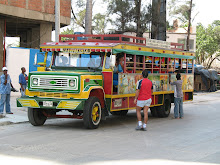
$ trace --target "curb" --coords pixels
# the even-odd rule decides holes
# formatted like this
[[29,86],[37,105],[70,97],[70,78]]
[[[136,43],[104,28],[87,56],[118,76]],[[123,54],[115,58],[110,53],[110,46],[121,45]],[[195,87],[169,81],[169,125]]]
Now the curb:
[[0,126],[3,126],[15,124],[20,124],[30,122],[28,121],[24,121],[16,122],[6,121],[2,121],[4,122],[0,122]]

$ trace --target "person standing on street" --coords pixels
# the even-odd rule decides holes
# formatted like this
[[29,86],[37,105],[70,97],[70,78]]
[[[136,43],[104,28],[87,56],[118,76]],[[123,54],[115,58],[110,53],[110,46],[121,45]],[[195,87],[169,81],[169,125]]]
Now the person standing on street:
[[174,118],[177,119],[182,118],[184,117],[183,110],[183,95],[182,86],[183,80],[182,82],[180,73],[177,73],[176,77],[177,81],[171,82],[171,76],[168,77],[170,77],[169,80],[170,84],[175,86],[174,95]]
[[7,72],[8,71],[6,67],[4,67],[2,68],[3,74],[1,76],[0,93],[1,95],[0,104],[0,115],[3,115],[4,106],[6,103],[6,113],[9,114],[14,114],[11,112],[10,105],[10,98],[11,88],[13,88],[11,81],[10,76]]
[[21,93],[21,97],[25,96],[25,92],[27,85],[27,81],[26,81],[28,77],[27,76],[25,73],[26,71],[25,67],[22,67],[21,70],[22,72],[19,76],[19,83],[21,87],[20,89]]
[[[148,112],[149,106],[150,106],[152,101],[151,96],[153,92],[153,88],[152,83],[147,77],[148,77],[148,71],[146,70],[145,69],[142,73],[142,75],[143,79],[139,80],[137,84],[136,93],[135,97],[134,102],[136,105],[136,109],[138,124],[136,128],[136,130],[141,130],[141,129],[145,131],[147,130],[146,127],[146,126],[148,119]],[[144,122],[142,125],[141,113],[141,109],[144,108],[143,110],[144,112]]]

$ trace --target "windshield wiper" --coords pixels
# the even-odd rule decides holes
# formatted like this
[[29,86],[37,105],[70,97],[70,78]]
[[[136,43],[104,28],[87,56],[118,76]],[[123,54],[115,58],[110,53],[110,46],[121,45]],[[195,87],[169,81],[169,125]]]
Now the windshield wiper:
[[88,67],[88,71],[91,72],[96,72],[96,69],[98,68],[94,67]]

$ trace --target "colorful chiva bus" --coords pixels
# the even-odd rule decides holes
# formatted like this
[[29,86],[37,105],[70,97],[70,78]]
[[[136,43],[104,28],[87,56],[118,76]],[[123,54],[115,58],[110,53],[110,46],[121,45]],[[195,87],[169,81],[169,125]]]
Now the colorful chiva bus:
[[[169,78],[175,82],[176,72],[180,72],[183,80],[183,91],[184,95],[183,100],[188,101],[193,99],[193,90],[194,78],[193,74],[194,52],[183,51],[183,45],[152,40],[147,40],[143,38],[121,35],[111,35],[60,35],[59,42],[44,43],[41,47],[41,52],[46,52],[44,61],[37,64],[41,66],[36,71],[29,73],[28,87],[26,91],[26,96],[17,99],[17,107],[28,107],[28,117],[31,124],[35,126],[43,125],[48,117],[66,118],[73,118],[82,119],[86,128],[98,128],[100,121],[110,114],[115,115],[126,115],[128,110],[135,109],[134,101],[136,85],[141,78],[141,74],[143,70],[148,69],[149,77],[153,84],[152,103],[150,107],[151,113],[154,117],[168,117],[170,113],[171,105],[174,99],[174,89],[169,83]],[[120,56],[124,65],[122,65],[122,72],[115,72],[115,68],[116,61]],[[51,61],[50,66],[46,67],[46,61],[49,59],[48,52],[52,52]],[[68,115],[61,115],[58,112],[64,110],[69,111]]]

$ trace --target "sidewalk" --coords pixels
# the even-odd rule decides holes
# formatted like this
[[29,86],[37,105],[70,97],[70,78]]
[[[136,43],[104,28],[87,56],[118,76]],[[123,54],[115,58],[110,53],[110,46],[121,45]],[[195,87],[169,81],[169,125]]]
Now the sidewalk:
[[[17,107],[16,102],[16,98],[20,97],[20,92],[11,92],[11,110],[14,114],[4,114],[5,117],[1,118],[0,119],[0,126],[5,125],[20,123],[28,122],[27,109],[28,108],[21,107]],[[197,103],[205,101],[212,101],[219,98],[219,96],[220,90],[219,90],[215,92],[194,92],[194,98],[193,102],[189,101],[190,102],[184,102],[184,104],[188,104]],[[173,109],[173,104],[172,107]],[[5,113],[5,109],[4,112]]]
[[5,125],[14,124],[19,123],[28,122],[27,112],[27,108],[21,107],[17,107],[16,102],[16,98],[20,97],[20,92],[11,92],[11,101],[10,99],[11,111],[15,114],[5,114],[5,109],[4,112],[4,117],[2,118],[0,118],[0,126]]

